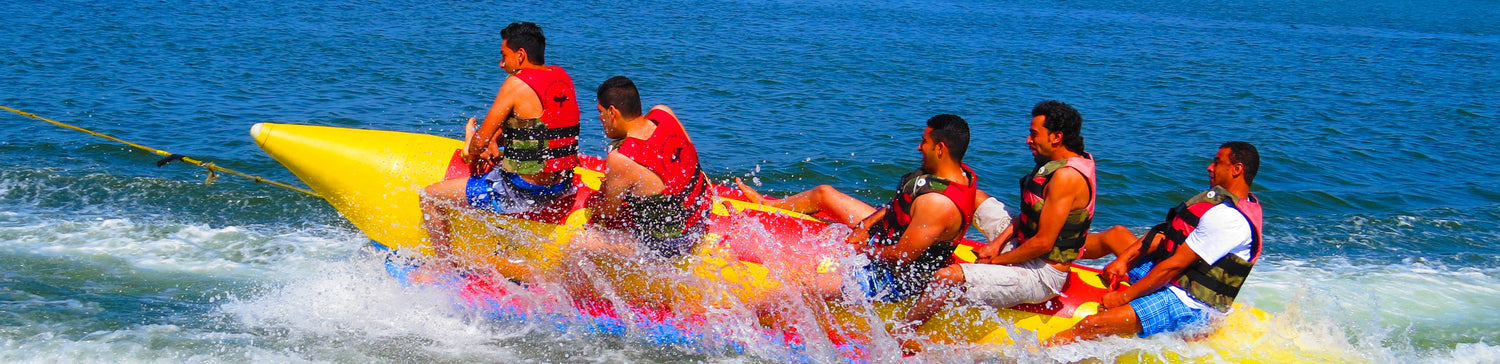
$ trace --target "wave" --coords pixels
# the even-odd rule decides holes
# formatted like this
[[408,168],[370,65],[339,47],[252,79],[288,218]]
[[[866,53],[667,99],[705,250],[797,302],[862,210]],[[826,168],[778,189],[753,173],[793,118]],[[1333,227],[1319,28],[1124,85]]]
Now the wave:
[[0,207],[25,214],[108,218],[124,216],[165,220],[177,223],[198,223],[222,226],[256,224],[278,225],[295,224],[301,228],[346,224],[333,209],[320,199],[267,185],[260,185],[240,179],[226,177],[213,184],[204,184],[199,174],[182,179],[123,175],[93,172],[89,169],[75,170],[30,167],[18,169],[0,169]]
[[[365,240],[353,230],[334,227],[307,229],[271,226],[210,227],[202,224],[151,224],[128,218],[63,218],[6,211],[0,214],[0,257],[37,257],[34,261],[62,261],[57,268],[9,272],[8,277],[45,275],[55,271],[84,271],[84,285],[109,291],[145,285],[159,292],[133,298],[37,293],[5,284],[7,322],[31,329],[0,336],[0,359],[16,361],[74,361],[113,357],[126,362],[231,361],[569,361],[599,357],[622,361],[683,361],[734,362],[776,360],[785,352],[762,346],[746,353],[657,344],[629,334],[621,338],[578,329],[569,315],[523,320],[500,320],[465,305],[453,292],[440,288],[403,286],[386,275],[380,258],[356,253]],[[1488,313],[1490,302],[1500,301],[1500,269],[1415,259],[1393,264],[1346,257],[1277,257],[1265,261],[1252,276],[1241,301],[1272,313],[1281,328],[1301,342],[1351,353],[1376,362],[1488,362],[1500,355],[1494,339],[1500,336],[1500,321]],[[924,358],[936,360],[1048,362],[1133,353],[1148,356],[1197,351],[1194,345],[1170,338],[1115,338],[1034,352],[1024,347],[954,347],[937,349]],[[725,325],[742,325],[740,332],[754,332],[753,322],[729,320]],[[140,316],[99,323],[88,316]],[[172,286],[205,292],[171,293]],[[109,300],[133,300],[131,309]],[[62,278],[54,286],[79,285]],[[170,306],[174,313],[150,314]],[[111,266],[103,272],[90,266]]]
[[53,257],[86,261],[111,262],[143,271],[254,276],[294,267],[316,265],[333,257],[346,256],[353,250],[348,242],[355,234],[337,229],[263,231],[269,227],[242,226],[212,227],[206,225],[138,222],[127,218],[106,219],[97,217],[78,220],[53,218],[9,212],[0,215],[0,250],[7,254]]

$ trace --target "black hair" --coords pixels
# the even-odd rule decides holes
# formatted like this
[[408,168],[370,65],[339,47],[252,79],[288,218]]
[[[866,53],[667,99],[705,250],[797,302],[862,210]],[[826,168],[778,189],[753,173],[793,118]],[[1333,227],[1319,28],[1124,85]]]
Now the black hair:
[[1082,117],[1074,108],[1067,104],[1056,100],[1049,100],[1038,103],[1032,110],[1032,116],[1044,116],[1044,122],[1043,127],[1052,132],[1059,132],[1063,133],[1062,142],[1063,146],[1076,153],[1085,153],[1084,139],[1081,132]]
[[957,161],[962,161],[970,139],[970,131],[967,122],[959,116],[951,114],[939,114],[927,120],[927,127],[931,128],[930,136],[935,142],[945,144],[949,150],[950,157]]
[[614,76],[598,86],[597,95],[598,104],[602,107],[615,107],[620,113],[622,117],[629,118],[639,117],[641,113],[641,103],[638,91],[634,83],[625,76]]
[[1244,178],[1247,185],[1251,184],[1257,173],[1260,159],[1257,148],[1248,142],[1240,141],[1230,141],[1221,145],[1219,149],[1230,149],[1229,158],[1231,163],[1236,163],[1244,165]]
[[501,36],[510,50],[515,51],[524,49],[528,57],[528,62],[537,65],[545,65],[544,53],[546,44],[544,36],[541,29],[537,24],[530,22],[521,22],[519,23],[512,23],[501,31]]

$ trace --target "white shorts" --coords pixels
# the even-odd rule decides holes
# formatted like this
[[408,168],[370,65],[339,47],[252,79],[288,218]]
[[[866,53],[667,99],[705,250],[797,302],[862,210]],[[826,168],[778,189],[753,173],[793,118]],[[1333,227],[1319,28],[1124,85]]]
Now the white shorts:
[[1039,258],[1017,265],[975,264],[961,264],[965,279],[965,297],[969,300],[997,307],[1004,308],[1026,303],[1041,303],[1058,296],[1070,273],[1057,270]]

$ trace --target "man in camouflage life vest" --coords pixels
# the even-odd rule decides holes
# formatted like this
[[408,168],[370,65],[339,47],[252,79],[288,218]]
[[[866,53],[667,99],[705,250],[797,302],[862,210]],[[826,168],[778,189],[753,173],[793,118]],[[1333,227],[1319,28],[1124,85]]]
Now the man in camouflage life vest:
[[750,187],[739,182],[740,188],[750,200],[774,207],[810,214],[822,212],[836,222],[850,226],[854,230],[846,239],[857,252],[869,258],[870,264],[858,267],[846,267],[858,286],[845,289],[839,268],[820,267],[810,290],[827,298],[834,298],[846,292],[859,292],[869,299],[892,302],[911,297],[921,292],[935,270],[948,263],[956,246],[953,241],[962,238],[972,218],[978,177],[962,160],[969,142],[968,123],[956,115],[942,114],[929,119],[917,149],[922,156],[920,168],[902,177],[890,204],[878,209],[826,185],[779,200],[766,200]]
[[1089,237],[1086,249],[1113,253],[1118,257],[1104,268],[1104,274],[1111,283],[1126,281],[1131,283],[1128,287],[1106,294],[1102,301],[1102,311],[1086,318],[1074,327],[1055,336],[1048,344],[1068,343],[1108,335],[1137,334],[1142,337],[1169,332],[1203,333],[1212,321],[1231,310],[1234,299],[1261,253],[1262,211],[1257,198],[1249,190],[1258,169],[1259,158],[1257,149],[1249,143],[1234,141],[1222,145],[1207,168],[1211,188],[1170,210],[1166,219],[1138,240],[1126,227],[1118,226]]
[[540,27],[531,22],[511,23],[501,31],[501,65],[507,76],[482,122],[470,117],[466,132],[466,143],[460,157],[471,166],[471,177],[439,182],[425,188],[420,199],[424,220],[437,261],[452,264],[447,210],[475,209],[505,214],[520,214],[568,206],[569,197],[576,195],[572,169],[580,163],[577,155],[580,114],[571,77],[561,67],[544,64],[545,38]]

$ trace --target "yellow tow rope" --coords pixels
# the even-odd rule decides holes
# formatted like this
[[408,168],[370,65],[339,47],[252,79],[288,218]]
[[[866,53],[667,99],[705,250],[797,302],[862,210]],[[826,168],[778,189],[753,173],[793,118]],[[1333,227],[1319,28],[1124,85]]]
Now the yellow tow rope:
[[174,154],[170,152],[133,143],[104,134],[41,117],[37,115],[0,105],[0,108],[17,114],[48,122],[60,126],[72,129],[115,141],[121,143],[167,157],[155,163],[160,167],[174,160],[178,160],[200,166],[208,170],[208,176],[204,183],[211,184],[217,177],[216,171],[246,178],[259,183],[264,183],[307,194],[312,196],[322,198],[317,192],[260,177],[218,166],[211,162],[202,161],[189,157]]

